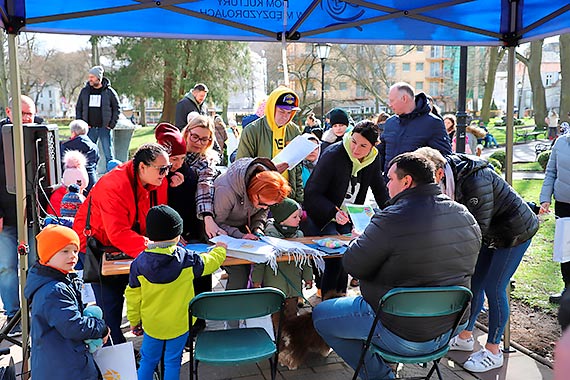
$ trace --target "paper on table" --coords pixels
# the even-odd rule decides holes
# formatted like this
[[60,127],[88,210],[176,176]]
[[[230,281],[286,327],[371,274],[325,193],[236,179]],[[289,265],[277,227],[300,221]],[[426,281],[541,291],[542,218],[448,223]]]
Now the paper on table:
[[234,238],[226,235],[217,235],[209,240],[215,243],[220,242],[227,244],[227,251],[234,251],[245,252],[249,254],[253,254],[266,255],[269,253],[273,253],[274,251],[273,247],[264,242],[260,241]]
[[350,204],[344,204],[349,214],[354,228],[357,233],[361,234],[365,229],[370,222],[371,219],[374,214],[374,210],[371,206]]
[[272,159],[273,163],[277,165],[277,164],[285,162],[289,165],[289,170],[293,168],[299,164],[306,156],[314,150],[317,146],[314,142],[310,141],[305,135],[301,135],[296,137],[278,154]]

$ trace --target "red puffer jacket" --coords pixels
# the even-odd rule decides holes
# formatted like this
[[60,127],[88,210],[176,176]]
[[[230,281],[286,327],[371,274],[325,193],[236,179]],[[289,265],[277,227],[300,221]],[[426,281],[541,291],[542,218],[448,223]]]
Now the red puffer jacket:
[[91,200],[91,212],[90,223],[93,236],[105,246],[113,246],[130,256],[135,257],[146,249],[148,239],[144,236],[146,232],[146,216],[151,206],[167,203],[167,181],[163,181],[160,187],[153,186],[143,187],[137,177],[138,221],[140,225],[140,234],[132,229],[135,222],[134,173],[133,161],[131,160],[119,166],[99,179],[78,211],[72,228],[78,233],[81,243],[80,251],[85,253],[86,239],[84,231],[89,204]]

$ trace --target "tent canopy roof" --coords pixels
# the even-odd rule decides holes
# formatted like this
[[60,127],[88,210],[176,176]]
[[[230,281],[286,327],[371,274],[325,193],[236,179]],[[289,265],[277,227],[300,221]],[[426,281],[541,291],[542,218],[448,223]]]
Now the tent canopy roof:
[[566,0],[380,0],[161,0],[6,0],[4,9],[13,7],[19,14],[25,8],[26,26],[21,30],[33,32],[174,38],[255,41],[276,41],[285,29],[287,40],[306,42],[362,43],[379,44],[402,44],[407,43],[449,45],[508,45],[570,32],[570,5]]

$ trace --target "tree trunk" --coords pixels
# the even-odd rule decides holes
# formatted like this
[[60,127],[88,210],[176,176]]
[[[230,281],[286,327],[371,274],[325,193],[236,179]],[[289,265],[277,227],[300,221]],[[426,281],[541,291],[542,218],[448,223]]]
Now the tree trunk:
[[100,65],[100,56],[99,47],[98,43],[100,38],[99,36],[91,36],[90,40],[91,46],[91,65],[94,66]]
[[162,122],[166,122],[174,124],[175,120],[175,110],[176,102],[173,91],[175,83],[175,74],[172,65],[169,61],[165,61],[164,70],[163,98],[163,103],[162,114],[160,120]]
[[145,99],[141,97],[141,98],[138,99],[139,107],[139,113],[140,111],[139,120],[139,124],[144,127],[145,126],[147,125],[146,116],[146,110]]
[[492,100],[492,96],[495,82],[495,78],[498,66],[504,55],[505,50],[500,50],[500,48],[492,47],[489,50],[489,60],[486,83],[482,102],[481,113],[481,119],[486,123],[488,123],[490,116],[490,108]]
[[542,81],[541,72],[542,56],[543,40],[531,42],[530,51],[530,55],[528,60],[527,67],[533,95],[533,106],[536,125],[545,125],[544,120],[547,115],[545,92],[544,86]]
[[560,98],[560,111],[559,113],[561,122],[565,121],[570,123],[570,117],[567,115],[570,111],[570,34],[562,34],[559,39],[560,49],[560,53],[561,73],[562,77],[561,81]]

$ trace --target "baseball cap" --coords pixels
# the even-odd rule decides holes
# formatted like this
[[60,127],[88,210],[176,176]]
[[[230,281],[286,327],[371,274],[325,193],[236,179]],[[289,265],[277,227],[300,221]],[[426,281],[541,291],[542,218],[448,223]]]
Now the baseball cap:
[[283,109],[293,111],[299,111],[302,109],[297,106],[296,105],[297,101],[297,97],[294,94],[290,93],[284,93],[278,97],[276,101],[275,106],[280,108]]

